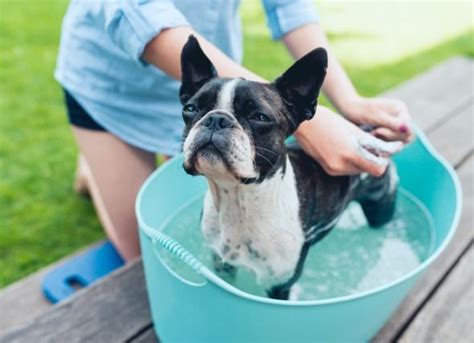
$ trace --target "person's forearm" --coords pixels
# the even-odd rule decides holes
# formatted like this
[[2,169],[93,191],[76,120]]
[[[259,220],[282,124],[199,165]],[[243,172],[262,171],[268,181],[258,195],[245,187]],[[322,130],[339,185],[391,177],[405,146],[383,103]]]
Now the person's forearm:
[[174,78],[179,80],[181,77],[181,66],[180,59],[181,51],[189,36],[192,34],[198,39],[203,50],[215,66],[220,77],[243,77],[250,80],[264,82],[265,80],[240,65],[231,59],[218,49],[189,27],[178,27],[162,31],[158,36],[148,43],[143,54],[143,59],[148,62],[156,66]]
[[357,92],[349,78],[335,56],[332,52],[325,34],[319,24],[308,24],[290,32],[283,37],[283,41],[294,58],[298,59],[310,51],[318,47],[324,47],[328,53],[328,68],[326,77],[323,86],[323,91],[335,107],[341,112],[345,112],[345,103],[358,96]]

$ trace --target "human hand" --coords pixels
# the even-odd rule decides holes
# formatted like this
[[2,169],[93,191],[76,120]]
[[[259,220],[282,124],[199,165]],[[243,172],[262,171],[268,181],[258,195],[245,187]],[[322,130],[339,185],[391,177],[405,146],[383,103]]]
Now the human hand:
[[367,98],[357,96],[346,102],[341,107],[341,111],[347,119],[356,124],[365,124],[376,127],[371,133],[377,137],[387,141],[395,141],[399,140],[408,143],[414,139],[415,135],[412,128],[412,120],[405,104],[401,101],[393,99],[383,98]]
[[370,134],[365,132],[339,115],[322,106],[318,106],[316,115],[312,120],[302,123],[295,133],[295,136],[303,150],[320,163],[325,170],[331,175],[342,175],[355,174],[367,172],[375,176],[380,176],[384,173],[389,162],[389,157],[403,148],[402,141],[386,142],[375,137]]

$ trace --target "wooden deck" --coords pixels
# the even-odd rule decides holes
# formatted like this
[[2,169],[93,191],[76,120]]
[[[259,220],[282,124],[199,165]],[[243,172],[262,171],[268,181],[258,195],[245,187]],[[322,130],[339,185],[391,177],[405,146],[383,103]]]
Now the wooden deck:
[[[474,85],[474,60],[459,57],[448,61],[385,94],[405,101],[419,126],[425,131],[435,147],[456,169],[460,177],[464,193],[463,214],[456,234],[449,246],[430,268],[380,332],[373,338],[373,342],[474,342],[474,310],[473,231],[473,180],[474,162],[473,149]],[[34,309],[34,296],[27,294],[41,291],[30,287],[38,283],[39,274],[28,279],[29,288],[20,282],[9,287],[0,294],[0,342],[149,342],[157,341],[150,317],[141,261],[137,261],[113,273],[87,289],[80,291],[70,299],[58,305],[49,307],[44,304]],[[11,301],[18,298],[27,299],[23,301]],[[22,312],[24,321],[19,322]]]

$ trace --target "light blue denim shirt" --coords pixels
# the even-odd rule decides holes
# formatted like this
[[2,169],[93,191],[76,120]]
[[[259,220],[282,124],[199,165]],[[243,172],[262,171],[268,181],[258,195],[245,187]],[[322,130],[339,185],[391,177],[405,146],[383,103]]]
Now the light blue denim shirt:
[[[72,0],[63,21],[60,49],[55,74],[56,78],[99,124],[118,137],[132,145],[148,151],[172,155],[180,152],[182,129],[181,106],[178,99],[179,83],[154,66],[142,62],[141,57],[145,45],[163,29],[181,26],[190,26],[240,64],[242,56],[242,35],[239,14],[239,0],[100,0],[90,1]],[[278,39],[286,33],[305,24],[319,21],[311,0],[262,0],[273,39]]]

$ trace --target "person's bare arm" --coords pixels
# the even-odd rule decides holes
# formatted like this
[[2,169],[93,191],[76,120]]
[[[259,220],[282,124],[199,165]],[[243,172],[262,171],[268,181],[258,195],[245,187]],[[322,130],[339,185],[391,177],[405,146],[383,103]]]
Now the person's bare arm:
[[306,153],[319,162],[324,169],[331,175],[340,175],[357,174],[365,172],[375,176],[380,176],[385,172],[389,161],[387,157],[401,150],[404,145],[400,142],[386,142],[375,137],[361,130],[356,126],[339,115],[336,114],[326,107],[318,105],[315,116],[310,120],[302,123],[296,131],[294,135],[300,145]]
[[[330,173],[336,175],[368,172],[374,175],[380,175],[385,170],[386,162],[374,155],[367,159],[362,157],[359,151],[364,151],[358,144],[357,137],[366,137],[370,135],[359,130],[349,122],[338,116],[323,106],[318,106],[317,114],[314,119],[301,125],[295,134],[300,143],[307,153],[320,162],[323,167]],[[177,80],[181,78],[180,56],[182,48],[191,33],[197,37],[205,53],[213,63],[221,77],[243,77],[247,79],[262,82],[267,81],[233,61],[218,49],[188,27],[180,27],[164,30],[147,45],[142,58],[148,62],[156,66]]]
[[150,42],[147,45],[142,56],[144,60],[156,66],[177,80],[181,79],[181,69],[180,60],[181,50],[191,34],[197,37],[203,50],[216,67],[219,76],[224,77],[243,77],[250,80],[265,82],[265,80],[237,63],[227,56],[221,51],[189,27],[183,26],[164,30]]
[[404,103],[398,100],[381,98],[366,98],[359,95],[353,85],[343,68],[332,51],[325,34],[323,30],[319,24],[308,24],[290,32],[283,37],[283,41],[292,55],[297,59],[317,47],[324,47],[328,52],[328,68],[326,77],[323,86],[323,90],[332,103],[337,109],[341,113],[348,119],[357,124],[367,124],[379,127],[372,132],[377,136],[390,140],[401,140],[408,143],[414,136],[410,131],[411,118]]
[[338,111],[343,111],[344,105],[344,101],[358,96],[357,92],[350,80],[330,48],[327,38],[319,24],[308,24],[290,32],[283,37],[283,41],[289,51],[295,59],[298,59],[310,51],[317,47],[323,47],[327,50],[328,56],[328,67],[326,77],[323,86],[323,90]]

